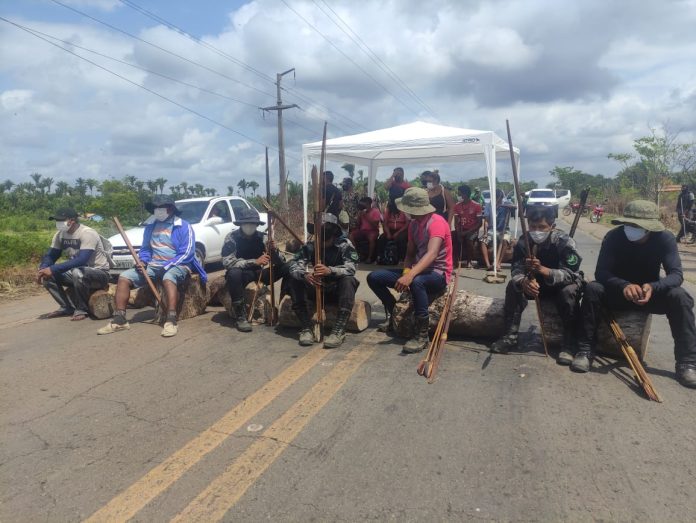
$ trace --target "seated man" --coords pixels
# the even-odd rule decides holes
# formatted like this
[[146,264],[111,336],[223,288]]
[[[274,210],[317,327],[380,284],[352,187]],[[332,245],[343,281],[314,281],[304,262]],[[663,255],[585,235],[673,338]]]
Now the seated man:
[[[527,217],[531,242],[522,236],[515,246],[513,253],[511,279],[506,288],[504,311],[506,334],[492,345],[491,352],[504,353],[517,346],[519,327],[522,313],[526,307],[528,299],[535,299],[537,296],[554,300],[563,324],[562,347],[558,357],[558,364],[569,365],[573,359],[577,320],[582,278],[579,272],[581,258],[577,252],[574,240],[564,232],[555,228],[555,211],[553,207],[539,205],[527,207]],[[532,245],[532,258],[527,257],[527,244]]]
[[269,279],[270,272],[268,266],[273,257],[273,275],[274,283],[283,277],[284,260],[280,256],[278,250],[273,247],[269,256],[264,240],[264,235],[256,229],[265,223],[259,219],[259,213],[253,209],[242,209],[236,213],[234,224],[240,227],[226,236],[222,249],[223,265],[226,270],[225,278],[227,288],[231,298],[236,328],[241,332],[250,332],[252,328],[247,319],[247,313],[244,301],[244,290],[247,285],[260,279],[266,285],[270,284]]
[[[355,276],[358,255],[350,241],[343,236],[336,217],[332,214],[322,213],[322,227],[315,229],[315,240],[304,245],[288,265],[290,295],[292,299],[292,307],[300,322],[299,345],[308,346],[315,342],[311,314],[307,308],[307,297],[314,301],[316,285],[321,286],[325,302],[338,302],[338,312],[331,334],[324,339],[324,348],[334,348],[340,346],[345,338],[345,330],[355,302],[355,293],[359,283]],[[315,243],[318,237],[323,243],[322,263],[315,265]]]
[[[586,285],[581,309],[583,324],[580,334],[578,351],[570,368],[578,372],[586,372],[590,370],[596,344],[596,332],[597,322],[602,321],[603,307],[618,310],[641,310],[654,314],[666,314],[674,341],[677,380],[685,387],[696,388],[696,329],[693,310],[694,300],[682,286],[683,278],[681,263],[675,238],[659,220],[659,210],[652,201],[637,200],[628,203],[621,218],[612,220],[613,224],[620,225],[607,233],[600,248],[595,274],[596,280]],[[660,278],[660,266],[665,270],[665,277]]]
[[[504,202],[504,192],[500,189],[496,189],[496,227],[497,235],[496,244],[499,248],[502,242],[509,242],[509,232],[507,228],[507,218],[512,208],[509,203]],[[489,271],[494,269],[490,262],[488,247],[493,245],[493,220],[492,207],[489,202],[484,208],[483,235],[481,239],[481,248],[484,265]],[[499,272],[502,260],[498,259],[496,268]]]
[[453,267],[451,233],[447,220],[435,213],[435,208],[430,203],[427,190],[419,188],[408,188],[403,197],[396,200],[397,208],[413,217],[408,229],[408,244],[404,271],[385,269],[371,272],[367,279],[369,286],[384,305],[387,321],[379,327],[383,332],[393,331],[393,311],[396,301],[389,288],[393,288],[400,292],[410,291],[413,301],[415,317],[415,334],[401,349],[406,353],[416,353],[426,348],[429,342],[429,305],[431,297],[445,290],[451,276]]
[[[138,256],[147,274],[154,283],[161,281],[167,298],[166,302],[167,310],[163,311],[166,318],[161,335],[165,337],[175,336],[178,331],[176,313],[179,293],[178,288],[193,271],[199,273],[202,286],[207,282],[207,275],[195,255],[195,236],[190,224],[178,217],[179,212],[172,197],[164,195],[157,195],[145,205],[146,209],[154,214],[155,220],[146,226],[143,235],[143,241]],[[115,298],[115,313],[110,323],[98,330],[98,334],[103,335],[129,329],[130,325],[126,319],[126,310],[131,288],[139,288],[147,284],[144,275],[136,267],[123,272],[118,280]]]
[[[109,259],[99,234],[93,229],[79,223],[77,214],[73,209],[66,208],[58,210],[50,220],[55,220],[57,229],[52,241],[51,247],[42,260],[35,280],[44,286],[61,308],[44,316],[50,318],[65,316],[72,316],[71,321],[84,320],[88,315],[88,301],[92,290],[107,288],[109,280]],[[64,252],[68,260],[62,263],[56,263]],[[66,292],[64,287],[71,288],[70,297]]]
[[367,240],[369,248],[366,263],[370,264],[374,263],[376,256],[375,252],[381,218],[380,210],[372,207],[372,198],[368,197],[361,197],[358,204],[357,229],[350,231],[350,239],[353,245],[357,247],[359,242]]
[[458,190],[461,200],[454,206],[454,216],[455,234],[453,237],[454,259],[460,264],[462,260],[462,254],[466,252],[466,259],[465,268],[471,268],[472,264],[474,247],[473,243],[478,237],[478,232],[481,226],[482,222],[481,216],[482,210],[481,206],[475,201],[471,199],[471,188],[465,184],[459,186]]

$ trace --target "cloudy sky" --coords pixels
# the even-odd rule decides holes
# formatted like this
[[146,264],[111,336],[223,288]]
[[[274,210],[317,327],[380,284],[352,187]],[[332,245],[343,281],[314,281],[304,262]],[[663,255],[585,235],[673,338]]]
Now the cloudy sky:
[[[263,183],[263,144],[271,146],[272,172],[277,173],[277,117],[258,108],[275,104],[275,74],[294,67],[297,74],[285,76],[283,99],[300,107],[284,112],[287,164],[292,179],[301,179],[301,144],[320,139],[323,121],[327,119],[330,138],[422,120],[459,127],[492,130],[505,137],[505,119],[510,118],[515,144],[521,148],[523,178],[549,183],[548,171],[557,165],[570,166],[595,174],[614,175],[619,168],[606,154],[631,151],[632,141],[665,124],[685,141],[696,138],[696,0],[553,1],[394,0],[357,2],[346,0],[200,0],[2,0],[0,8],[0,150],[0,180],[27,181],[32,172],[71,182],[78,177],[103,179],[134,174],[143,180],[165,177],[169,185],[201,183],[222,192],[242,178]],[[484,174],[484,164],[449,165],[442,170],[445,179],[458,180]],[[501,179],[511,178],[506,164],[500,171]],[[409,178],[421,168],[407,167]]]

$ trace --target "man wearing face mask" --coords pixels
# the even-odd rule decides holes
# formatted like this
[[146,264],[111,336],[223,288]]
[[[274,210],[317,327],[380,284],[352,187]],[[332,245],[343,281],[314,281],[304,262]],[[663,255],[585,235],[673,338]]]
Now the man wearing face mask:
[[[145,203],[145,208],[154,215],[154,221],[145,227],[142,244],[138,256],[148,275],[155,284],[160,281],[167,298],[168,309],[163,311],[166,319],[161,333],[162,337],[171,337],[176,335],[178,330],[176,314],[179,293],[178,288],[193,271],[198,272],[201,284],[205,285],[207,278],[205,271],[195,256],[195,236],[190,224],[179,217],[180,213],[172,197],[164,195],[156,195],[151,202]],[[143,287],[147,284],[144,276],[136,267],[123,272],[119,277],[115,297],[115,311],[111,322],[97,331],[101,335],[109,334],[129,329],[130,325],[126,319],[126,309],[131,289]]]
[[[659,219],[659,210],[652,201],[637,200],[626,204],[622,218],[611,220],[617,227],[606,234],[599,253],[594,281],[586,285],[582,305],[583,328],[580,333],[579,348],[570,368],[577,372],[586,372],[590,370],[596,344],[597,326],[603,315],[602,308],[643,310],[653,314],[666,314],[674,341],[677,380],[685,387],[696,388],[696,329],[693,310],[694,300],[682,286],[683,278],[681,263],[674,235],[666,229]],[[660,277],[661,266],[665,273],[665,277]]]
[[[42,260],[35,280],[44,286],[59,305],[59,309],[46,315],[46,319],[64,316],[72,316],[71,321],[79,321],[88,317],[88,299],[93,290],[107,288],[109,279],[109,260],[100,236],[95,230],[79,223],[77,214],[74,209],[65,208],[59,210],[49,219],[55,221],[57,230],[53,238],[51,247]],[[69,261],[56,263],[64,252]],[[72,288],[69,296],[64,287]]]
[[[582,280],[579,270],[581,258],[577,251],[574,240],[561,230],[555,228],[555,208],[550,206],[535,205],[527,207],[526,214],[529,226],[530,243],[525,237],[520,237],[513,251],[511,278],[506,288],[504,311],[506,330],[506,334],[492,345],[491,352],[505,354],[517,345],[520,320],[528,300],[538,298],[554,300],[563,324],[562,347],[557,360],[559,364],[568,365],[572,362],[575,352],[575,341],[577,337],[578,306]],[[528,257],[527,244],[531,245],[532,259]]]
[[396,301],[389,288],[402,292],[409,291],[413,300],[415,320],[414,336],[401,348],[404,353],[415,353],[427,348],[429,341],[429,310],[430,298],[444,291],[451,278],[453,269],[451,232],[447,221],[436,213],[429,200],[427,190],[419,188],[408,188],[402,198],[398,198],[395,202],[398,209],[410,215],[412,219],[408,227],[408,244],[404,271],[385,269],[370,273],[367,279],[368,285],[382,302],[387,317],[385,322],[379,326],[379,330],[386,332],[393,332],[393,312]]
[[226,236],[222,251],[223,258],[222,263],[226,270],[225,278],[228,291],[230,295],[237,329],[241,332],[250,332],[252,328],[247,319],[247,313],[244,301],[244,289],[250,282],[258,280],[260,275],[263,283],[268,285],[270,272],[268,267],[272,258],[274,281],[277,281],[283,277],[284,261],[277,250],[273,246],[270,255],[264,240],[264,235],[257,230],[257,226],[265,224],[259,218],[258,212],[253,209],[242,209],[236,213],[234,224],[240,227]]

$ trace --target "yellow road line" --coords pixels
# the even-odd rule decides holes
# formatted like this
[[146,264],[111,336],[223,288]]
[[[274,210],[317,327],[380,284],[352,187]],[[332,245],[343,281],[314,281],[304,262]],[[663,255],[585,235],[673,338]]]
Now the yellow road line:
[[216,448],[245,423],[263,409],[285,390],[319,362],[329,351],[316,347],[250,396],[246,398],[211,426],[146,474],[90,517],[87,522],[104,522],[125,521],[131,518],[153,499],[175,482],[189,469],[195,465],[207,454]]
[[311,420],[370,356],[375,350],[376,341],[381,339],[381,335],[371,334],[359,346],[354,349],[308,392],[262,434],[258,439],[180,513],[171,522],[210,521],[219,521],[283,452]]

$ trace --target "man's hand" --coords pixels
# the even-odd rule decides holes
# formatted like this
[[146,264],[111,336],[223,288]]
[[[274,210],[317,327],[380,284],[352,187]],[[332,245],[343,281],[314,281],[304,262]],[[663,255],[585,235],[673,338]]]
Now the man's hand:
[[40,269],[37,273],[36,282],[39,284],[43,283],[43,280],[51,278],[53,275],[51,270],[50,267],[46,267],[42,269]]
[[651,285],[646,283],[647,284],[643,284],[642,288],[643,294],[643,298],[638,300],[635,302],[639,305],[644,305],[648,303],[652,296],[653,290],[652,286]]
[[413,282],[413,278],[410,273],[403,275],[399,278],[395,284],[395,289],[399,292],[404,292],[410,290],[410,286]]
[[321,285],[321,283],[313,274],[309,272],[305,274],[304,279],[311,285],[315,287]]
[[[643,288],[636,284],[630,284],[623,288],[623,294],[626,300],[634,303],[639,304],[645,298]],[[652,293],[652,289],[650,286],[650,293]],[[644,301],[643,304],[648,302]]]
[[525,258],[525,267],[526,271],[535,274],[541,273],[542,266],[538,258],[534,257],[535,258]]
[[135,266],[136,269],[139,273],[143,274],[146,272],[147,264],[143,262],[141,262]]
[[328,267],[322,264],[318,264],[314,266],[314,277],[322,278],[321,277],[332,275],[331,274],[331,269]]
[[521,281],[521,286],[524,293],[528,296],[535,299],[538,297],[539,293],[540,287],[537,281],[533,278],[531,279],[526,277]]
[[261,266],[267,265],[270,261],[270,256],[265,253],[255,260],[255,264]]

